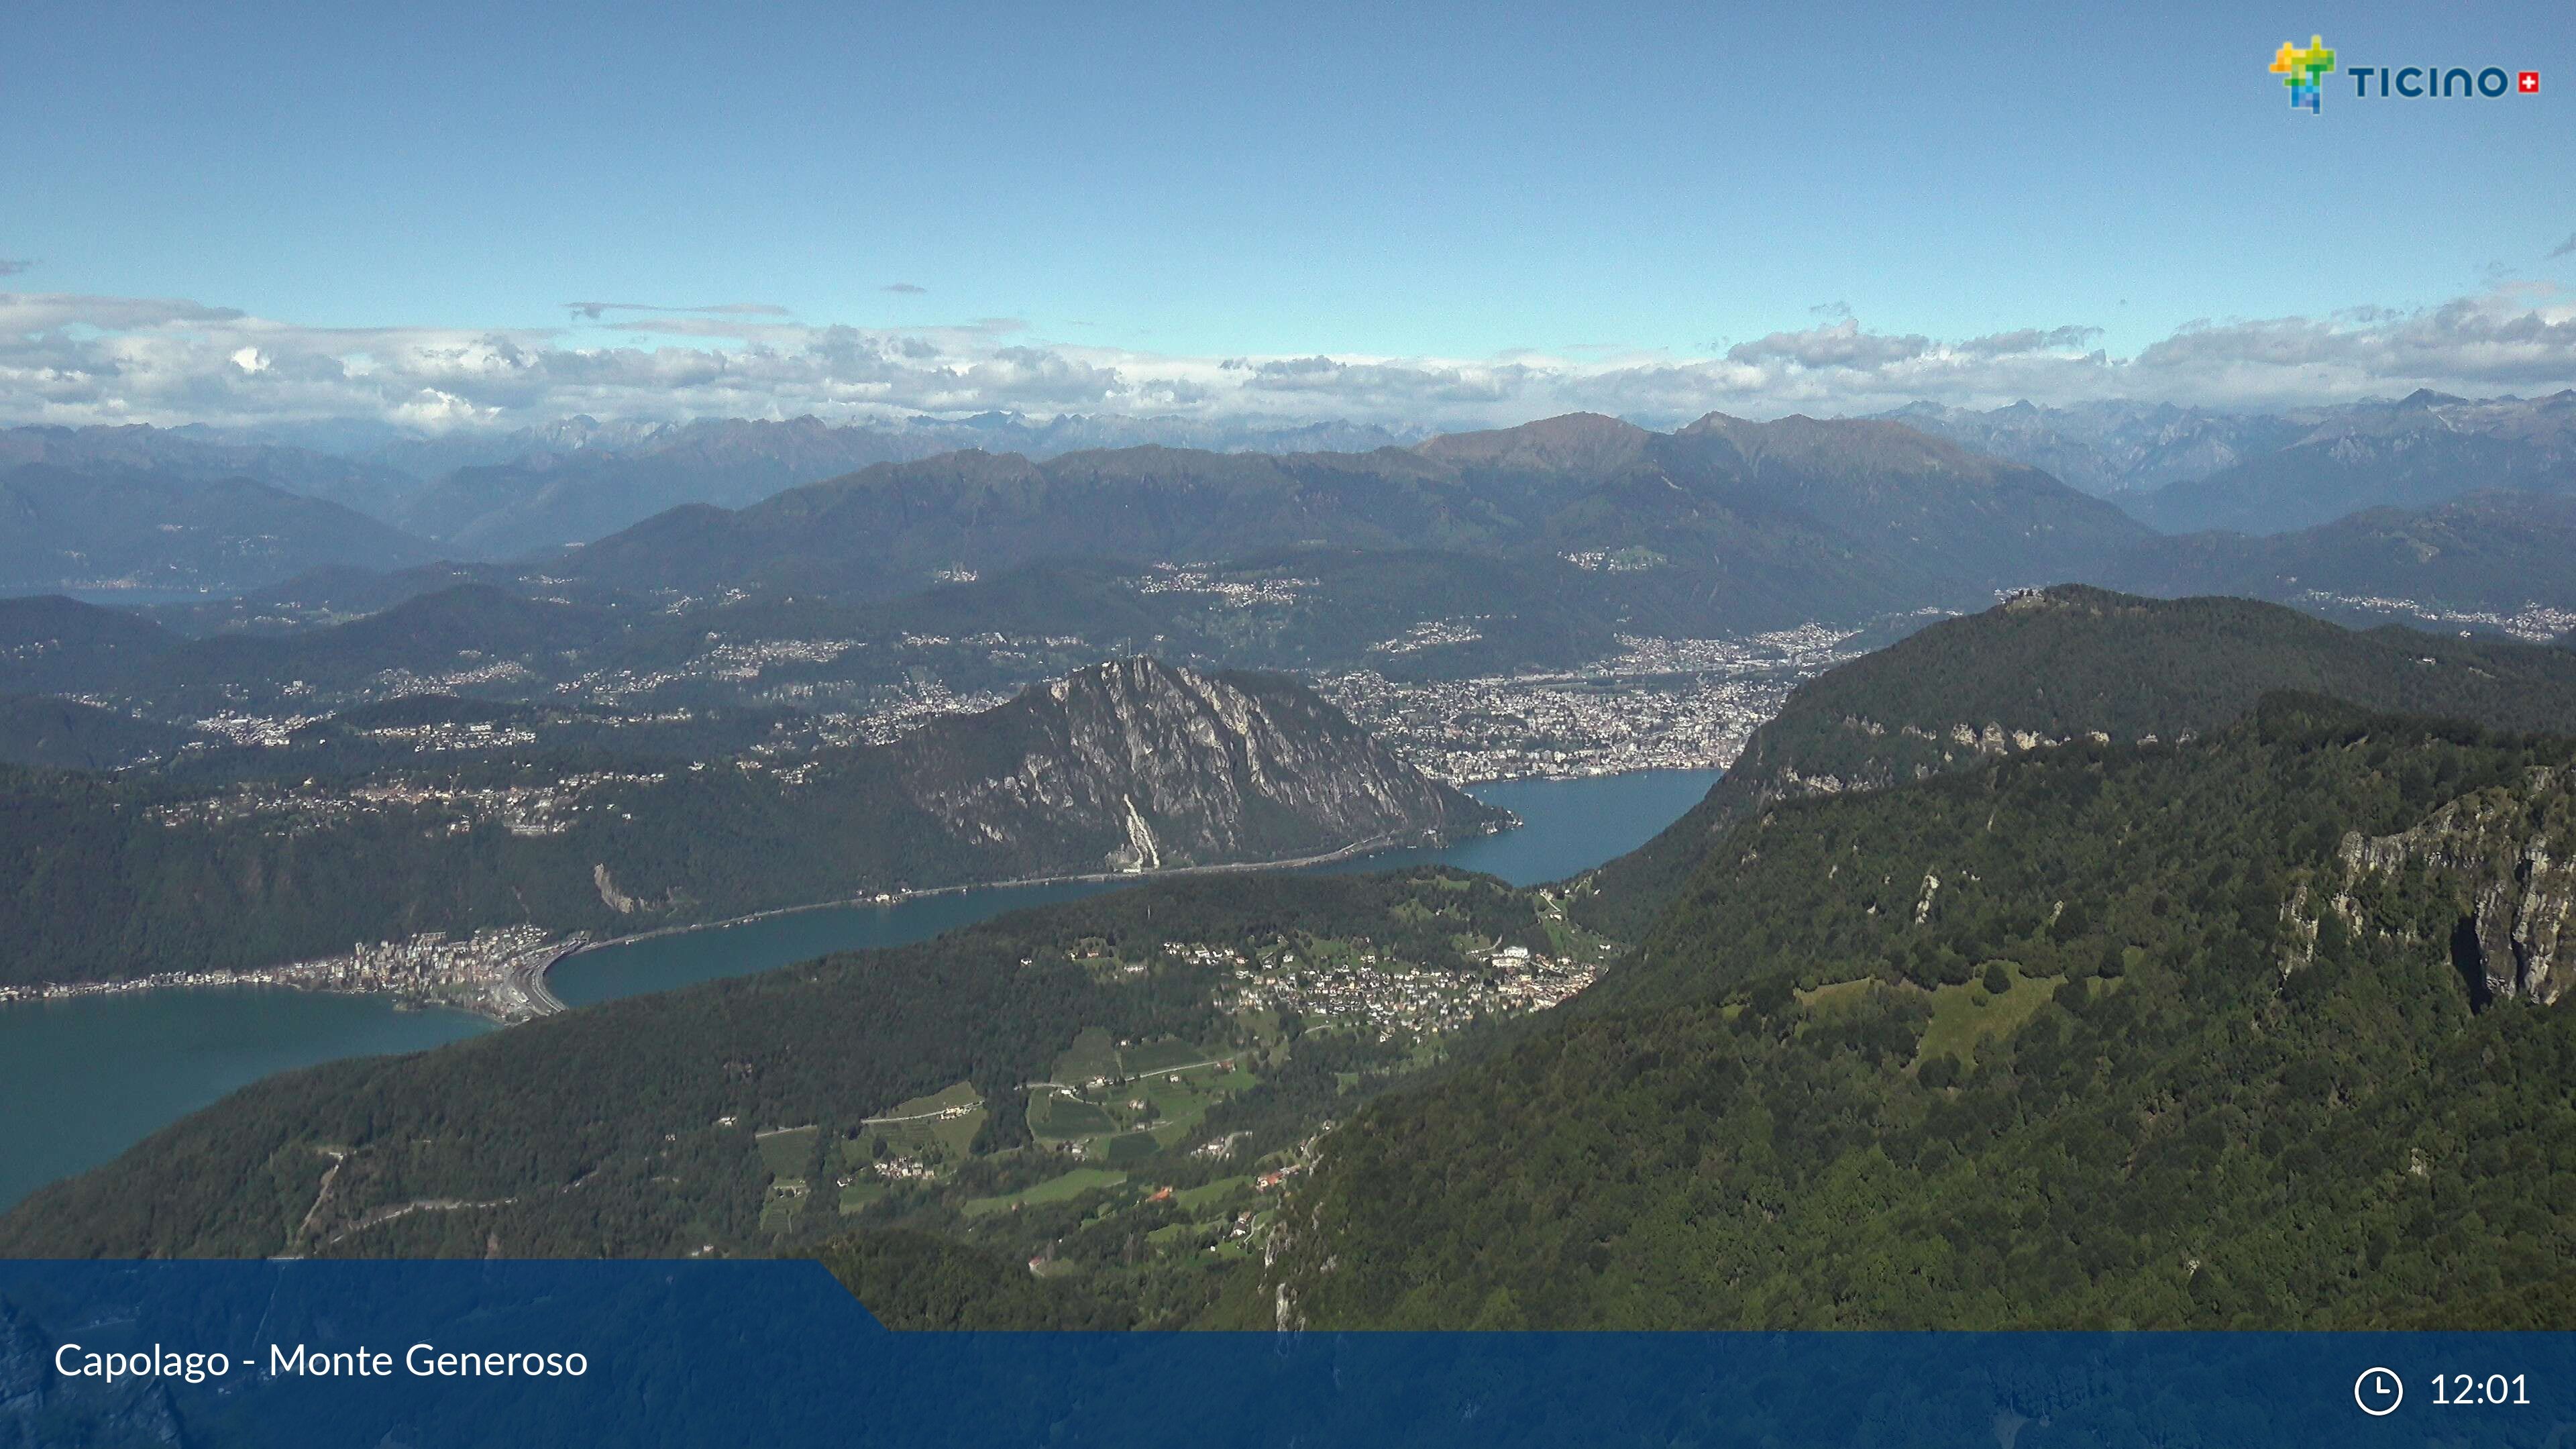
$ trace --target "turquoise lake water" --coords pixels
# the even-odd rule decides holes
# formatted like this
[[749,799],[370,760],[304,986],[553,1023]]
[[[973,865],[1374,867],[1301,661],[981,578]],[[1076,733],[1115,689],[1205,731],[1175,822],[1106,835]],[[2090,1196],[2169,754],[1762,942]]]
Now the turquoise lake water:
[[[495,1028],[480,1019],[451,1011],[397,1011],[388,1000],[257,988],[221,988],[99,996],[0,1007],[0,1209],[46,1182],[106,1161],[154,1130],[261,1077],[342,1057],[419,1050]],[[832,951],[903,944],[1022,907],[1061,902],[1120,887],[1112,882],[990,888],[879,907],[835,907],[641,941],[587,953],[559,965],[549,982],[567,1004],[578,1005],[781,966]],[[1702,798],[1718,771],[1668,771],[1564,781],[1515,781],[1473,787],[1472,794],[1521,816],[1522,828],[1439,850],[1393,850],[1316,869],[1342,874],[1439,861],[1527,885],[1571,876],[1639,845]]]

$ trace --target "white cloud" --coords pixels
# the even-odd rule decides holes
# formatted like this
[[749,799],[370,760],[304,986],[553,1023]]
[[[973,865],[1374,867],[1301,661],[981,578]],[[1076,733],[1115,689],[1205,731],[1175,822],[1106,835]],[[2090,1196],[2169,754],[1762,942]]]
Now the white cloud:
[[2420,386],[2473,394],[2576,386],[2576,296],[2550,283],[2519,282],[2416,312],[2359,306],[2326,316],[2195,322],[2125,358],[2110,356],[2089,325],[2042,324],[1956,340],[1873,330],[1839,305],[1815,309],[1813,324],[1736,345],[1717,358],[1591,346],[1473,358],[1337,355],[1192,357],[1039,341],[1020,317],[902,330],[809,325],[757,302],[668,309],[628,303],[567,304],[600,345],[576,345],[561,329],[313,328],[187,300],[0,293],[0,423],[201,422],[238,425],[365,417],[427,430],[518,426],[577,413],[636,419],[814,414],[835,420],[918,412],[1127,412],[1286,422],[1333,419],[1445,428],[1504,424],[1582,407],[1669,425],[1714,409],[1752,416],[1866,413],[1922,398],[1968,406],[2128,397],[2222,406],[2274,406],[2403,393]]
[[693,306],[676,306],[623,302],[577,301],[564,304],[570,314],[577,318],[596,321],[609,312],[634,312],[664,314],[698,314],[752,316],[784,318],[794,315],[786,308],[772,304],[741,302]]

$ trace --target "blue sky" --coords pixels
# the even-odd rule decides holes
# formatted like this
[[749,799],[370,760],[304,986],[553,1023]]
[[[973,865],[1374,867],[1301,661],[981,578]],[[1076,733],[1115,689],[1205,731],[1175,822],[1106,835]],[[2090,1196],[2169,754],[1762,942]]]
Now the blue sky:
[[[1584,398],[1583,379],[1646,369],[1647,385],[1597,399],[1612,411],[1868,407],[1908,389],[1983,402],[2016,390],[2274,402],[2434,379],[2489,393],[2566,384],[2576,256],[2548,256],[2576,232],[2564,5],[2512,7],[1636,7],[1494,5],[545,7],[36,6],[13,9],[0,111],[0,251],[14,295],[89,300],[0,313],[0,420],[280,416],[450,398],[449,421],[507,421],[584,400],[609,411],[807,409],[995,405],[1125,412],[1245,405],[1223,362],[1329,358],[1379,371],[1278,373],[1259,404],[1284,413],[1507,416]],[[2500,65],[2544,72],[2543,96],[2467,102],[2356,100],[2337,76],[2321,116],[2294,115],[2264,66],[2275,45],[2316,31],[2350,64]],[[2452,306],[2484,319],[2447,375],[2430,334],[2279,368],[2279,331],[2359,335]],[[2252,323],[2258,378],[2230,366],[2103,377],[2049,367],[2091,352],[2135,360],[2197,325],[2195,355]],[[27,381],[91,342],[137,338],[125,388]],[[1920,367],[1927,350],[2030,330],[2049,339],[2012,368]],[[709,391],[672,348],[805,356]],[[404,348],[494,345],[504,363],[440,370],[400,361]],[[907,354],[956,386],[884,386]],[[583,300],[732,312],[568,311]],[[813,361],[832,328],[865,366]],[[11,370],[10,341],[49,344]],[[2524,352],[2494,364],[2522,317]]]

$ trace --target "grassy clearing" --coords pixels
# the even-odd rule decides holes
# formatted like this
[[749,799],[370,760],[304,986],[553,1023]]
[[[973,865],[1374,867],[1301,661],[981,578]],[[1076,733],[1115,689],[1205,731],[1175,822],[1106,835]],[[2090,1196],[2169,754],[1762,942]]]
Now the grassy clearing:
[[1103,1108],[1088,1102],[1047,1094],[1032,1095],[1029,1106],[1029,1124],[1032,1135],[1044,1140],[1064,1140],[1101,1135],[1115,1131],[1118,1125]]
[[933,1094],[900,1102],[869,1121],[867,1133],[883,1135],[896,1153],[912,1156],[936,1146],[951,1160],[964,1157],[988,1117],[972,1084],[961,1081]]
[[969,1199],[961,1207],[967,1216],[981,1216],[1004,1211],[1021,1204],[1036,1204],[1068,1200],[1090,1191],[1122,1185],[1126,1180],[1126,1173],[1101,1168],[1081,1167],[1017,1193],[996,1197]]
[[935,1113],[974,1105],[981,1098],[969,1082],[959,1081],[930,1096],[908,1099],[877,1115],[884,1118],[920,1117]]
[[1250,1190],[1253,1180],[1248,1174],[1216,1180],[1202,1186],[1176,1192],[1174,1201],[1184,1211],[1196,1213],[1224,1202],[1234,1195]]
[[809,1198],[806,1184],[801,1179],[791,1182],[773,1183],[767,1193],[758,1221],[759,1231],[774,1234],[792,1231]]
[[1856,980],[1823,985],[1808,991],[1797,993],[1799,1002],[1812,1014],[1827,1015],[1851,1008],[1867,998],[1871,991],[1880,984],[1873,978],[1864,977]]
[[2017,965],[2008,966],[2013,985],[2002,996],[1990,996],[1979,983],[1938,987],[1933,993],[1934,1012],[1919,1047],[1917,1063],[1945,1055],[1955,1057],[1963,1067],[1973,1065],[1977,1048],[1983,1042],[2004,1037],[2024,1023],[2048,1001],[2063,977],[2025,977]]
[[1225,1054],[1176,1039],[1166,1040],[1140,1044],[1121,1053],[1127,1074],[1138,1076],[1168,1071],[1175,1067],[1215,1059]]
[[1113,1164],[1132,1164],[1153,1156],[1161,1150],[1162,1145],[1151,1133],[1131,1132],[1113,1138],[1107,1143],[1106,1160]]
[[806,1176],[818,1127],[811,1124],[759,1134],[756,1140],[759,1153],[765,1169],[776,1179],[802,1179]]
[[1081,1032],[1067,1050],[1058,1057],[1052,1071],[1052,1080],[1073,1085],[1081,1085],[1096,1079],[1114,1078],[1120,1074],[1119,1054],[1110,1033],[1100,1028],[1088,1028]]

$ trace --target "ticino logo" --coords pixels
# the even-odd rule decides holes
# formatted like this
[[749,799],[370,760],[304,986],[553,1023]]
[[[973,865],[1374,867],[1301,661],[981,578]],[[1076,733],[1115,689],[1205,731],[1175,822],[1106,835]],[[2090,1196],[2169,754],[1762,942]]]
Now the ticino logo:
[[[2493,97],[2539,94],[2541,78],[2536,70],[2509,71],[2501,67],[2351,67],[2345,69],[2354,80],[2356,97]],[[2306,47],[2283,41],[2268,70],[2282,78],[2292,108],[2320,113],[2325,78],[2337,70],[2337,53],[2325,45],[2321,36],[2313,36]]]

